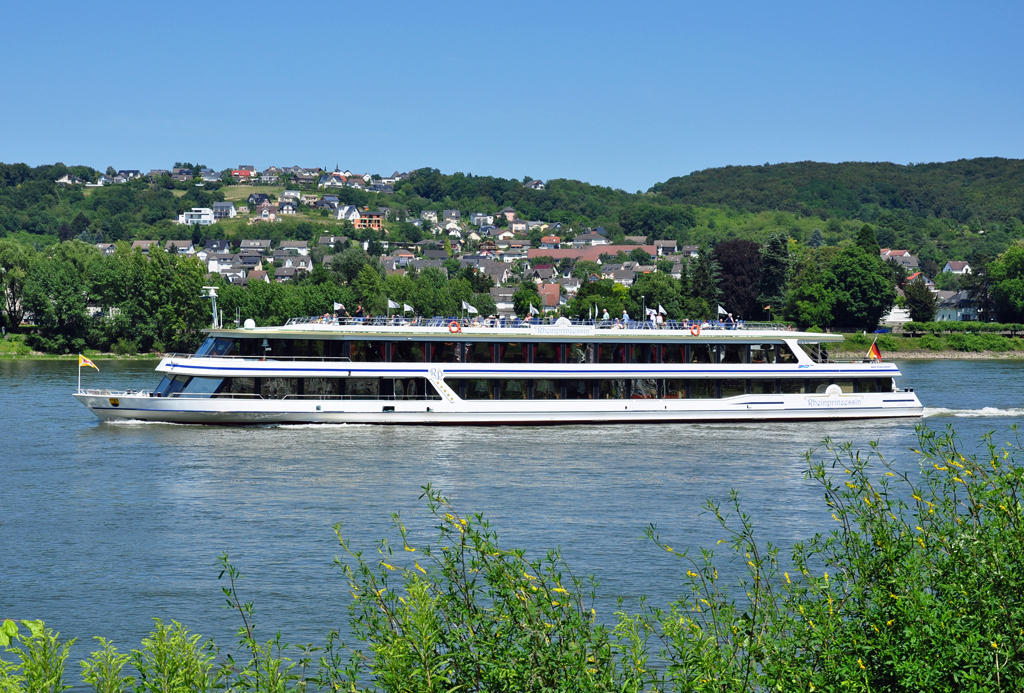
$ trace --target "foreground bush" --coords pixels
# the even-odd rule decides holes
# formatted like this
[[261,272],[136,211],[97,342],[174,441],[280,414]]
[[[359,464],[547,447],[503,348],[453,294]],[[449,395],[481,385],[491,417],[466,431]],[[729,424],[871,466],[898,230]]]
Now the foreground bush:
[[[105,642],[82,664],[84,681],[100,693],[228,690],[541,691],[1016,691],[1024,685],[1024,535],[1022,524],[1024,477],[1018,438],[998,446],[988,437],[982,455],[967,455],[952,431],[919,430],[919,473],[900,473],[872,447],[866,455],[830,441],[808,456],[808,478],[820,486],[835,527],[795,545],[784,561],[777,547],[756,541],[752,519],[743,513],[735,492],[725,501],[706,504],[726,533],[726,553],[677,551],[649,527],[652,543],[682,561],[683,595],[661,608],[643,602],[632,614],[620,607],[611,626],[601,624],[592,605],[598,584],[574,575],[557,550],[530,561],[521,550],[504,548],[483,516],[463,516],[429,486],[424,497],[439,529],[436,542],[413,547],[400,517],[394,516],[395,535],[367,553],[353,548],[336,526],[342,552],[336,559],[352,596],[350,630],[356,641],[346,646],[334,631],[321,648],[300,648],[292,658],[279,636],[260,643],[253,629],[253,606],[238,597],[238,571],[223,557],[224,596],[240,618],[238,659],[176,624],[160,624],[138,650],[123,655]],[[13,658],[0,666],[0,691],[61,691],[68,687],[63,669],[71,644],[33,621],[20,630],[8,620],[0,630],[0,643]],[[718,574],[724,559],[746,566],[740,585],[727,586]]]

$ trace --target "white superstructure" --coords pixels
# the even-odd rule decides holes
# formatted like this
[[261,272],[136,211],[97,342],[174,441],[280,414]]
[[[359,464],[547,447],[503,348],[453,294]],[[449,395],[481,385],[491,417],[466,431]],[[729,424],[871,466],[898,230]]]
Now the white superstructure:
[[366,321],[325,318],[293,319],[283,326],[208,330],[209,337],[195,355],[167,355],[156,368],[165,377],[153,392],[84,390],[74,395],[99,418],[218,424],[302,423],[473,424],[481,425],[844,419],[921,416],[924,410],[914,391],[895,387],[898,366],[885,362],[836,362],[827,356],[827,347],[843,336],[789,331],[770,324],[740,326],[632,323],[627,327],[562,320],[543,325],[518,320],[478,327],[453,319],[378,318]]

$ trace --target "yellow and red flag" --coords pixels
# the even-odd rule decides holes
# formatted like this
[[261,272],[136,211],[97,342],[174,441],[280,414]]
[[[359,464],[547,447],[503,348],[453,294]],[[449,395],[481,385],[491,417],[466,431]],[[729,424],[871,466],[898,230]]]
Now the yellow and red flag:
[[872,361],[881,361],[882,357],[880,351],[877,346],[876,342],[873,342],[866,357]]
[[89,359],[79,354],[79,362],[78,364],[80,369],[82,366],[91,367],[98,371],[98,367]]

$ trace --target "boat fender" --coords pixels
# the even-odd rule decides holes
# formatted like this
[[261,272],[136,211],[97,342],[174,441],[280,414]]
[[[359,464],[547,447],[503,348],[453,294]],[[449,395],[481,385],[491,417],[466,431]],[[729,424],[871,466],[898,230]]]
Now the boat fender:
[[462,329],[457,321],[452,321],[449,325],[449,331],[454,334],[455,333],[461,333]]
[[700,335],[700,326],[696,324],[695,324],[690,327],[690,329],[691,335],[695,337]]

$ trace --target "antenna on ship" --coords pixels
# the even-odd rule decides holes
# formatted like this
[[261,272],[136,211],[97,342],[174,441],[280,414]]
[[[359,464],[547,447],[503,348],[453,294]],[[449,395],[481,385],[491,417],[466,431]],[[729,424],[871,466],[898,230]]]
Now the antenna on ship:
[[213,286],[204,286],[203,289],[202,297],[206,298],[210,298],[211,302],[212,320],[212,326],[215,330],[221,326],[218,323],[218,316],[216,300],[217,296],[217,287]]

